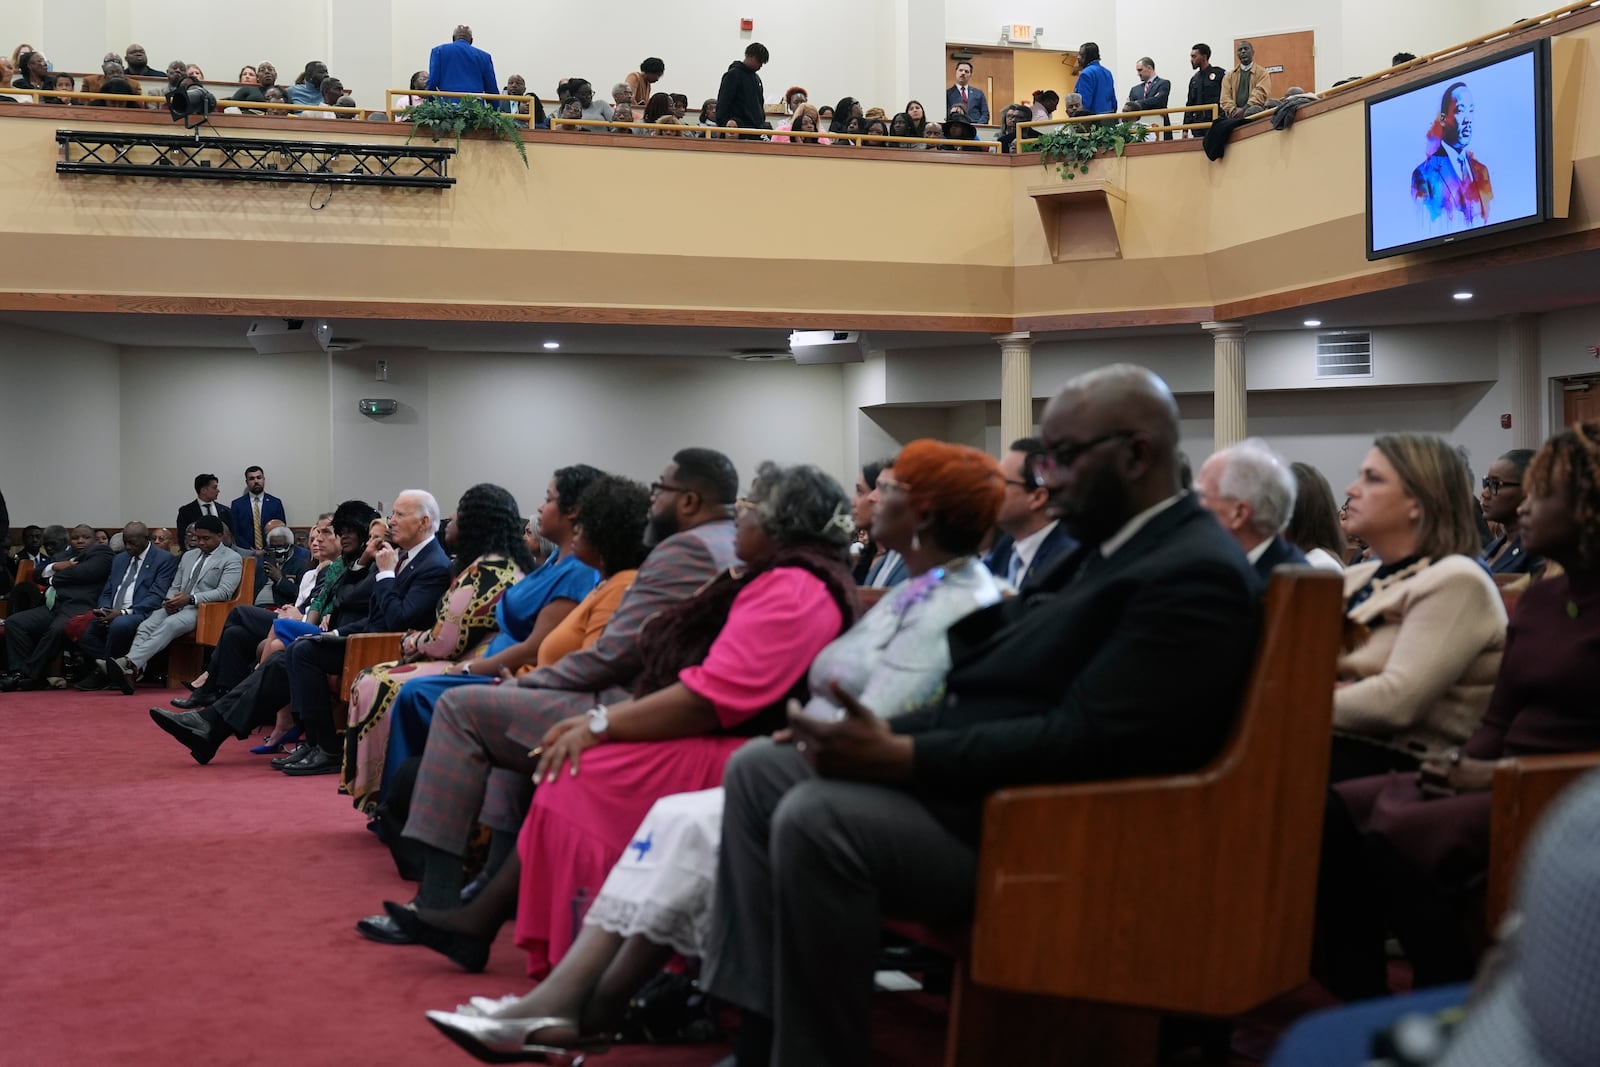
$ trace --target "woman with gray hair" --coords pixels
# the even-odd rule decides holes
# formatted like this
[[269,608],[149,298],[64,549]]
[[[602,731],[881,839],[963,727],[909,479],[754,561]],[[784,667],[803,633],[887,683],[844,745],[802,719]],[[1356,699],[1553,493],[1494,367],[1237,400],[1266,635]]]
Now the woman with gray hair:
[[445,952],[470,969],[482,969],[497,926],[515,912],[518,944],[530,952],[530,974],[544,975],[574,940],[571,902],[580,891],[592,897],[632,840],[632,832],[657,798],[719,786],[725,763],[743,743],[783,727],[789,700],[808,698],[807,672],[819,652],[854,623],[860,606],[847,563],[853,527],[849,497],[834,479],[813,466],[780,467],[767,462],[760,467],[747,497],[737,502],[735,548],[742,565],[720,575],[687,600],[663,610],[644,625],[638,640],[642,668],[631,700],[555,723],[544,736],[534,777],[538,790],[518,843],[522,882],[508,886],[510,862],[473,903],[471,916],[384,904],[392,919],[416,940],[440,948],[438,934],[454,942]]

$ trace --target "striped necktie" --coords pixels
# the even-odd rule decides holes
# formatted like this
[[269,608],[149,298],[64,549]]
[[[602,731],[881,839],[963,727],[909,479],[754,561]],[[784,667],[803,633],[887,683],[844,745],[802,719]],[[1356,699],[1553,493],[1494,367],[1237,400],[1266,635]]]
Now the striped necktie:
[[252,497],[253,519],[253,532],[254,536],[253,547],[259,549],[266,547],[264,541],[261,514],[261,503],[259,497]]

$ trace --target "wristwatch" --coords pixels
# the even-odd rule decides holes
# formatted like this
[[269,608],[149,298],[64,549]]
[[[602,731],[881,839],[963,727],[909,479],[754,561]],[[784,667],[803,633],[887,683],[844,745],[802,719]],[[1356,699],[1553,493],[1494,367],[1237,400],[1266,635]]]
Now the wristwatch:
[[596,739],[602,741],[606,740],[609,727],[608,710],[605,704],[598,704],[587,712],[588,721],[587,725],[590,732]]

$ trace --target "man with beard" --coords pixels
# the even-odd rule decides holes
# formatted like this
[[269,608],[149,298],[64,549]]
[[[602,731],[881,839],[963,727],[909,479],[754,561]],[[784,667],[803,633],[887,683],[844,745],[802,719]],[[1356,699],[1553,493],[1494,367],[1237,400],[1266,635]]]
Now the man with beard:
[[1411,182],[1412,196],[1421,209],[1431,232],[1446,233],[1487,224],[1493,192],[1488,168],[1467,150],[1473,134],[1475,104],[1466,83],[1457,81],[1446,88],[1429,137],[1437,139],[1437,150],[1413,171]]
[[[513,844],[530,802],[537,757],[531,755],[550,723],[629,698],[633,682],[643,668],[637,637],[646,621],[666,606],[687,599],[718,574],[736,563],[732,512],[740,490],[736,468],[726,456],[710,449],[690,448],[677,452],[651,489],[651,513],[645,541],[654,547],[594,647],[573,652],[551,665],[520,676],[515,684],[452,690],[438,699],[402,835],[424,866],[417,904],[438,909],[459,905],[464,856],[475,823],[482,821],[499,839]],[[387,943],[406,944],[411,940],[385,913],[362,919],[356,926],[364,936]]]
[[1015,597],[967,616],[947,633],[952,659],[945,694],[937,706],[885,721],[838,689],[845,716],[831,723],[791,713],[788,737],[750,741],[729,762],[716,894],[702,986],[745,1010],[738,1062],[799,1064],[865,1065],[868,1058],[872,980],[880,923],[887,915],[939,925],[971,918],[984,798],[1005,787],[1177,773],[1200,768],[1222,748],[1246,685],[1260,624],[1259,581],[1227,533],[1179,483],[1177,406],[1165,383],[1143,367],[1116,364],[1070,380],[1045,411],[1031,468],[1078,547]]
[[148,63],[148,55],[146,49],[140,44],[129,44],[125,51],[126,62],[124,66],[124,73],[130,77],[143,78],[158,78],[164,76],[163,72],[150,67]]
[[286,90],[287,99],[291,103],[306,105],[323,103],[323,96],[321,86],[328,76],[328,67],[323,61],[310,61],[306,65],[300,78]]

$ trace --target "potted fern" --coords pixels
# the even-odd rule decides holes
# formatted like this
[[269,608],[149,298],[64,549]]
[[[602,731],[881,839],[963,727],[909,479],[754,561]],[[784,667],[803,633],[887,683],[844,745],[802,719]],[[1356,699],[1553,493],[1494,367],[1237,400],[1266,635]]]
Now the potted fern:
[[514,145],[525,166],[528,166],[526,147],[521,135],[521,130],[510,114],[498,110],[481,99],[474,97],[455,98],[427,97],[415,102],[401,113],[402,117],[413,124],[412,137],[425,132],[435,143],[453,135],[459,150],[462,132],[474,130],[485,130]]
[[1112,153],[1121,158],[1128,143],[1141,143],[1151,130],[1141,122],[1115,121],[1108,123],[1072,123],[1024,143],[1024,151],[1040,153],[1043,165],[1059,164],[1059,174],[1068,180],[1075,180],[1075,172],[1087,175],[1092,161],[1102,155]]

